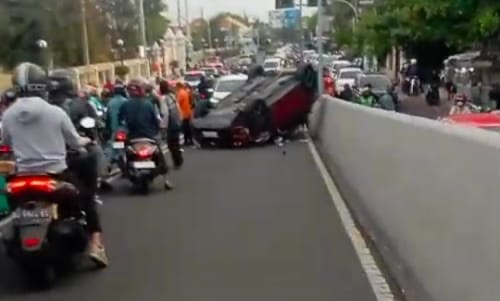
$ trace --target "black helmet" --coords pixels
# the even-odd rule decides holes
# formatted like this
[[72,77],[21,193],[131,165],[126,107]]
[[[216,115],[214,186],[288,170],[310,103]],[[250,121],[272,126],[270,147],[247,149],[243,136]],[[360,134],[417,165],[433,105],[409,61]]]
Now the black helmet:
[[71,72],[64,70],[60,70],[56,71],[52,71],[49,77],[50,83],[50,93],[60,93],[70,97],[75,96],[76,92],[76,86],[73,79]]
[[28,96],[38,96],[46,99],[48,88],[48,80],[47,75],[44,69],[37,65],[30,63],[25,62],[18,65],[15,69],[13,73],[12,79],[12,83],[17,92],[19,97]]
[[17,98],[17,94],[15,89],[11,88],[6,90],[5,90],[2,96],[2,103],[8,106],[9,105],[13,103]]

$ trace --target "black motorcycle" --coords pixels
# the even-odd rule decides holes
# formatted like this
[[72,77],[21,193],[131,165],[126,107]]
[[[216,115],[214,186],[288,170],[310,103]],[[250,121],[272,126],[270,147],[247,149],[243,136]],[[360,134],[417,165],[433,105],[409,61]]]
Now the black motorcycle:
[[[65,271],[75,266],[75,260],[86,251],[89,240],[87,229],[86,217],[79,200],[79,191],[74,185],[59,178],[57,174],[43,173],[15,173],[8,177],[7,192],[10,207],[12,211],[12,225],[11,230],[6,232],[2,238],[8,254],[20,267],[31,282],[37,286],[50,287],[57,278],[58,272]],[[85,156],[85,150],[80,150],[70,153],[69,156]],[[90,127],[91,120],[82,121],[82,127]]]

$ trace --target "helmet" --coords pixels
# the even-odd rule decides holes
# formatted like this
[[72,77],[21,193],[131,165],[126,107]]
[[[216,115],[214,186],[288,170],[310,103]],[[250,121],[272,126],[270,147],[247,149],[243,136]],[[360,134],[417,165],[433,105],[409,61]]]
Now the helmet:
[[128,94],[132,97],[144,97],[148,94],[146,93],[147,89],[147,81],[142,78],[135,78],[131,80],[128,82],[127,87]]
[[60,93],[64,94],[68,96],[74,96],[76,90],[76,86],[73,80],[72,75],[69,71],[63,70],[58,70],[60,71],[55,71],[51,73],[49,77],[50,83],[50,93]]
[[40,66],[30,63],[26,62],[18,65],[15,69],[13,73],[12,79],[12,83],[17,92],[19,96],[37,96],[41,97],[45,99],[47,97],[48,87],[48,78],[46,72]]
[[455,96],[455,102],[466,102],[467,100],[467,98],[465,94],[463,93],[457,93]]
[[17,98],[17,94],[15,89],[12,88],[5,90],[2,96],[2,103],[6,105],[9,105],[14,102]]

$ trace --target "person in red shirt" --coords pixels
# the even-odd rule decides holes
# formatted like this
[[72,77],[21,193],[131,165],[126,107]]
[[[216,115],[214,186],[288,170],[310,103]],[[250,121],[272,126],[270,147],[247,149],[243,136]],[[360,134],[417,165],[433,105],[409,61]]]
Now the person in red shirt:
[[325,67],[323,70],[323,77],[324,89],[324,93],[334,97],[336,96],[335,85],[334,79],[333,78],[328,68]]

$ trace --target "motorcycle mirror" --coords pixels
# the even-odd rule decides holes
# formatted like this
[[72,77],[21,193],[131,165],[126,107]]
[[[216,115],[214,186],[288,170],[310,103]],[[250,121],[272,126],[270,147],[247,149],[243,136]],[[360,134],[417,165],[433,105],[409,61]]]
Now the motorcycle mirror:
[[80,125],[84,128],[89,129],[94,128],[96,125],[96,120],[90,117],[85,117],[80,121]]

